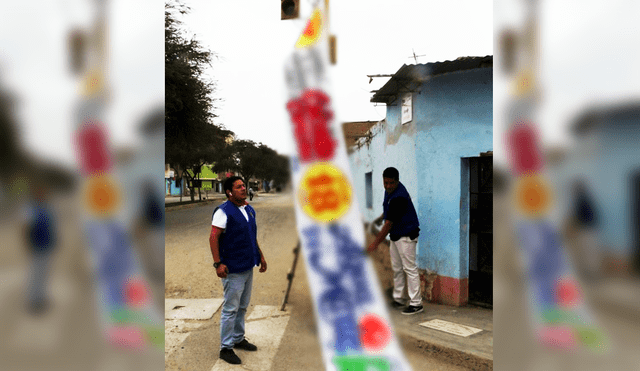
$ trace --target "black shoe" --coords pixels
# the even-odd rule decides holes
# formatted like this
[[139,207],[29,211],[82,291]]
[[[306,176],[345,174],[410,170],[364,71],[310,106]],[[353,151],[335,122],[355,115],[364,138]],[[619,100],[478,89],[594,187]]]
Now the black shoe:
[[41,300],[36,302],[30,303],[28,306],[28,310],[32,315],[36,315],[37,316],[42,315],[47,312],[50,306],[50,305],[49,301],[45,299],[46,300]]
[[241,360],[240,359],[235,353],[232,349],[231,349],[224,348],[220,350],[220,358],[230,364],[241,364]]
[[402,311],[402,314],[406,315],[410,315],[418,313],[423,312],[423,307],[422,305],[418,306],[411,306],[411,305]]
[[398,302],[394,300],[391,304],[392,307],[396,309],[404,308],[405,306],[405,305]]
[[247,339],[243,339],[242,341],[234,345],[234,348],[249,351],[255,351],[257,350],[257,346],[248,342]]

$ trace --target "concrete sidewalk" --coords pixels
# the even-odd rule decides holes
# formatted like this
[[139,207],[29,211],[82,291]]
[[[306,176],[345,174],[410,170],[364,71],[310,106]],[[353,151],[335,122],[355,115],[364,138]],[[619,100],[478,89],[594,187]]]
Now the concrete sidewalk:
[[[398,337],[416,341],[426,352],[439,353],[451,363],[475,370],[493,370],[493,310],[474,306],[457,307],[423,302],[424,312],[412,315],[403,315],[399,309],[389,308],[389,313]],[[640,280],[630,278],[611,277],[583,285],[586,297],[591,309],[614,342],[615,347],[612,355],[585,362],[585,368],[589,362],[598,362],[594,368],[582,369],[598,369],[608,359],[614,359],[622,364],[633,364],[632,354],[638,345],[638,318],[640,318]],[[505,302],[501,302],[501,312],[509,311],[519,313],[522,318],[515,323],[511,322],[510,329],[516,333],[528,335],[525,308],[511,306]],[[420,325],[433,320],[439,320],[452,323],[435,322],[442,330],[427,327]],[[536,352],[535,344],[531,343],[529,350],[541,360],[547,359]],[[466,336],[470,331],[466,326],[482,331]],[[506,329],[503,324],[501,336],[505,336]],[[557,358],[562,358],[562,354],[555,354]],[[524,358],[532,357],[529,353]],[[513,342],[518,343],[514,338]]]
[[[423,303],[425,311],[412,315],[403,315],[400,309],[389,308],[389,313],[398,337],[417,341],[418,345],[427,352],[438,353],[442,356],[447,358],[450,363],[476,370],[493,370],[493,310],[472,306],[458,307],[427,303]],[[439,329],[423,326],[428,324]]]

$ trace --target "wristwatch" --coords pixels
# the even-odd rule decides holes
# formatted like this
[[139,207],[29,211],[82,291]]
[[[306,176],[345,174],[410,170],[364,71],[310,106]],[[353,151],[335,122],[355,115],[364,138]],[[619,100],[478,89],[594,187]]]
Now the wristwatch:
[[214,262],[213,265],[216,270],[221,264],[221,262]]

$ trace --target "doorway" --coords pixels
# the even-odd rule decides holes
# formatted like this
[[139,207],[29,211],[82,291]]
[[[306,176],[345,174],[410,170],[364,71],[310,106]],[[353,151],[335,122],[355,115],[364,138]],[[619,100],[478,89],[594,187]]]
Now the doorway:
[[640,169],[635,171],[635,172],[631,178],[631,208],[632,216],[631,214],[632,236],[632,260],[631,258],[633,269],[636,274],[640,274]]
[[469,303],[479,305],[492,307],[493,299],[493,165],[493,158],[491,154],[469,158],[469,241]]

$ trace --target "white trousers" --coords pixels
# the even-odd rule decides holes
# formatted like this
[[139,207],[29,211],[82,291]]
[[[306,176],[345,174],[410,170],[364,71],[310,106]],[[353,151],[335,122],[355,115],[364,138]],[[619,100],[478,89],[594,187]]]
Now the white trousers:
[[408,237],[402,237],[397,241],[391,241],[390,246],[390,253],[394,284],[393,296],[394,300],[405,305],[408,299],[403,296],[406,285],[408,294],[409,305],[414,306],[418,306],[422,305],[422,301],[420,285],[420,279],[416,263],[416,254],[417,238],[412,240]]
[[602,253],[599,247],[598,232],[592,229],[584,229],[578,233],[578,242],[581,249],[580,252],[584,260],[584,269],[590,274],[597,274],[601,270],[602,258]]

